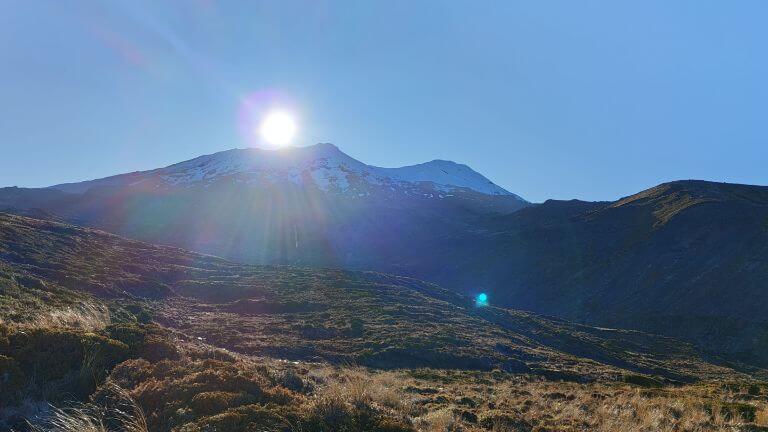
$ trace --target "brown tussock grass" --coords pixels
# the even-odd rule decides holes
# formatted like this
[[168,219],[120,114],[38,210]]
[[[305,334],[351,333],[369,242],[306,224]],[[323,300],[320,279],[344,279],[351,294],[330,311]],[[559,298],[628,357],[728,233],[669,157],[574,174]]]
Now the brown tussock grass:
[[44,328],[75,328],[90,331],[97,331],[102,330],[108,326],[111,322],[108,309],[104,306],[91,303],[85,303],[81,305],[47,311],[31,322],[23,324],[26,326]]
[[[147,421],[141,408],[126,390],[112,383],[106,383],[105,388],[109,394],[110,404],[109,408],[92,404],[79,404],[73,407],[63,408],[51,407],[48,417],[37,423],[29,425],[32,432],[110,432],[115,427],[122,432],[149,432]],[[112,424],[113,428],[107,427]]]
[[[451,379],[443,380],[417,379],[407,372],[381,372],[356,369],[326,373],[324,379],[333,381],[317,391],[322,395],[333,395],[334,399],[351,403],[362,401],[388,407],[410,421],[421,432],[536,431],[660,432],[741,430],[746,427],[768,426],[768,386],[764,387],[760,396],[749,396],[746,389],[751,384],[742,384],[739,391],[728,390],[722,382],[714,382],[656,388],[643,388],[622,383],[592,383],[588,384],[543,381],[533,377],[511,376],[499,379],[488,373],[435,373]],[[754,410],[754,418],[745,417],[742,411]]]

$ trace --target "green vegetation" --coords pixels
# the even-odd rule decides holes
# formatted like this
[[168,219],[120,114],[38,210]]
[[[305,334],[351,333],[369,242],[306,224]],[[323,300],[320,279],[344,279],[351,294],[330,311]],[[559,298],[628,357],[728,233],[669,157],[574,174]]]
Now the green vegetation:
[[5,336],[0,342],[0,380],[3,384],[2,401],[8,405],[18,404],[27,399],[48,401],[54,403],[73,399],[82,400],[88,397],[107,376],[112,368],[130,358],[148,358],[157,361],[170,358],[178,358],[179,354],[176,348],[168,339],[168,335],[151,326],[124,325],[108,327],[101,332],[91,332],[73,328],[4,325],[3,330]]

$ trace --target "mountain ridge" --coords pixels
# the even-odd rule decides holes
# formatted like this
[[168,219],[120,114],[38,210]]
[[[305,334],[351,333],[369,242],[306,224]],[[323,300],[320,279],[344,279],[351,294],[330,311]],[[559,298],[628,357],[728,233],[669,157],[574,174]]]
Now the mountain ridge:
[[[486,292],[499,304],[558,316],[588,324],[634,328],[688,340],[712,352],[724,353],[743,361],[767,364],[768,316],[760,306],[767,301],[765,280],[768,273],[768,187],[696,181],[677,181],[662,184],[614,202],[549,201],[508,215],[490,217],[479,223],[485,229],[472,234],[459,233],[445,248],[450,254],[433,253],[429,260],[418,261],[418,256],[405,257],[414,261],[412,275],[460,290],[470,286]],[[450,259],[453,266],[443,267],[438,264]]]
[[268,184],[292,183],[316,187],[326,192],[349,193],[365,193],[367,189],[375,186],[392,189],[401,188],[407,193],[425,193],[415,186],[431,184],[427,189],[436,192],[440,199],[454,191],[468,190],[487,195],[507,195],[526,203],[522,198],[498,186],[466,165],[444,160],[435,160],[419,164],[393,168],[376,167],[359,161],[342,152],[338,147],[327,142],[311,146],[276,149],[246,148],[226,150],[176,163],[163,168],[135,172],[80,182],[55,185],[49,188],[71,193],[84,193],[95,186],[164,188],[202,183],[208,184],[225,179],[234,182],[257,186]]

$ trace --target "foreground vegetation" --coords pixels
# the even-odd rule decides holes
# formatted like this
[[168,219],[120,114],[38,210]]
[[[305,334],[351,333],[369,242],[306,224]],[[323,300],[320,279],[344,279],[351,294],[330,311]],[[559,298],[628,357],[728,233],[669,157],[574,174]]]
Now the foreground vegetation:
[[661,431],[768,430],[768,386],[758,379],[764,372],[706,360],[690,345],[638,332],[588,327],[517,311],[494,308],[474,308],[467,299],[419,281],[380,274],[239,265],[174,249],[154,246],[57,223],[0,215],[0,430],[29,431],[275,431],[318,432],[345,431]]
[[[57,327],[8,326],[2,326],[0,369],[3,390],[0,412],[0,428],[43,431],[304,431],[428,431],[716,431],[720,430],[751,431],[768,430],[768,385],[755,381],[722,381],[673,386],[635,376],[620,382],[583,383],[547,380],[539,376],[493,371],[422,369],[382,370],[322,363],[298,362],[239,355],[196,342],[151,324],[131,323],[107,324],[100,330]],[[42,401],[53,403],[57,410]]]

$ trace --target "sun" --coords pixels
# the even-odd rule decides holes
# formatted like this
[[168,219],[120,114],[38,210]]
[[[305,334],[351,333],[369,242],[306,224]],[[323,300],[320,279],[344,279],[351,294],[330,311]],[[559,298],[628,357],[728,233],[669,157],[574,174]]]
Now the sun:
[[268,113],[264,118],[259,127],[259,133],[266,142],[271,145],[280,147],[289,144],[293,139],[297,130],[297,126],[293,116],[289,112],[276,110]]

